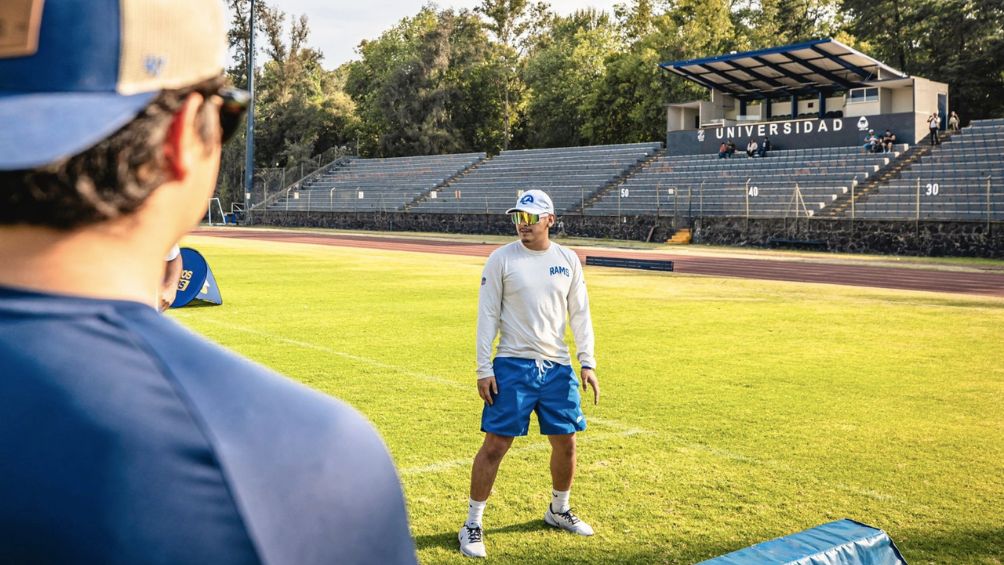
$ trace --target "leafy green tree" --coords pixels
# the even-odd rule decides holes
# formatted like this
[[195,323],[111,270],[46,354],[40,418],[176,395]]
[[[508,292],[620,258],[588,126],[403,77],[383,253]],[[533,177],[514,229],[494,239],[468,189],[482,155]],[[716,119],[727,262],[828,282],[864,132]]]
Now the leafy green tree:
[[498,61],[479,18],[470,11],[438,11],[428,5],[414,17],[406,18],[375,40],[363,42],[360,47],[361,60],[349,64],[346,88],[359,108],[361,154],[373,156],[389,156],[467,151],[499,152],[506,142],[502,126],[504,119],[503,92],[496,87],[502,75]]
[[862,41],[863,51],[909,74],[947,83],[950,89],[950,105],[966,119],[1004,116],[1004,25],[1004,4],[998,0],[843,0],[842,6],[849,16],[848,30]]
[[526,87],[521,78],[526,52],[547,25],[552,15],[544,2],[533,4],[528,0],[483,0],[474,10],[485,17],[485,26],[494,38],[495,50],[491,59],[492,74],[496,79],[496,85],[503,101],[503,149],[508,147],[513,137],[514,124],[525,106]]
[[[264,42],[256,45],[265,63],[256,67],[255,130],[255,168],[295,165],[337,145],[342,145],[354,138],[358,124],[354,104],[344,91],[344,78],[337,73],[324,70],[322,66],[322,53],[308,46],[309,26],[307,18],[302,16],[286,25],[286,14],[260,0],[256,0],[256,28],[264,37]],[[250,0],[229,0],[233,21],[228,36],[235,65],[227,70],[237,86],[247,86],[247,51],[249,39],[248,17]],[[218,191],[226,201],[243,201],[244,135],[243,131],[224,148]]]
[[595,89],[606,78],[606,60],[624,46],[617,29],[609,15],[593,10],[582,10],[565,17],[555,17],[548,32],[527,58],[524,79],[531,92],[527,106],[528,144],[533,147],[551,147],[590,144],[594,141],[586,130],[586,118],[595,111],[592,105],[596,102]]

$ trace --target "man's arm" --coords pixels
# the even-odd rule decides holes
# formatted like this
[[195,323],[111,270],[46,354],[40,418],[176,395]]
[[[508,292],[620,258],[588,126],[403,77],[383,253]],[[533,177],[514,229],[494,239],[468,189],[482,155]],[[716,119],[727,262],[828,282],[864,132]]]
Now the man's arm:
[[164,311],[169,308],[175,299],[183,269],[183,263],[180,251],[176,245],[169,255],[166,262],[164,278],[162,282],[160,296],[160,311]]
[[493,403],[492,391],[497,395],[497,387],[491,362],[492,346],[499,329],[503,290],[502,281],[502,262],[498,253],[492,253],[483,269],[479,294],[476,339],[476,355],[479,396],[489,404]]
[[583,389],[588,385],[592,388],[594,395],[594,403],[598,403],[599,397],[599,387],[598,380],[595,374],[596,361],[594,355],[594,337],[588,298],[582,266],[578,258],[573,252],[569,260],[572,272],[572,280],[567,299],[570,325],[576,343],[577,357],[581,366],[581,377]]

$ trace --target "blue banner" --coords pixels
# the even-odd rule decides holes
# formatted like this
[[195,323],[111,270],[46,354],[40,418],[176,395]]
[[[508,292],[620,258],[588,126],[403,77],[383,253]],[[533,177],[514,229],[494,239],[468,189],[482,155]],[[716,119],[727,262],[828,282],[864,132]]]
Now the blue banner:
[[181,249],[181,254],[183,266],[176,297],[171,307],[176,308],[184,307],[194,300],[217,305],[223,304],[220,291],[214,276],[205,258],[196,250],[186,247]]

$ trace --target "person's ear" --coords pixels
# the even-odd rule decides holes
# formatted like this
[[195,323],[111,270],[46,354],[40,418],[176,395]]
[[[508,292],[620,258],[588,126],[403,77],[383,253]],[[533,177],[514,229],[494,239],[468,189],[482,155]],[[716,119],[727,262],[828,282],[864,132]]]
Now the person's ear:
[[181,107],[174,115],[165,138],[163,146],[166,168],[172,180],[183,180],[187,175],[192,165],[194,145],[197,134],[196,117],[203,100],[202,96],[196,93],[192,93],[187,96]]

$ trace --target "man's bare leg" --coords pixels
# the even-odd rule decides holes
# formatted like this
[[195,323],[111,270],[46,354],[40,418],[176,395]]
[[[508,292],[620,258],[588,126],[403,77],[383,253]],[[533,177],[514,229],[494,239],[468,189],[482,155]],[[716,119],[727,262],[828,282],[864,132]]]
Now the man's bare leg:
[[569,491],[573,482],[576,464],[576,435],[573,433],[561,435],[549,435],[548,438],[552,447],[550,463],[553,490],[558,491]]
[[500,463],[513,442],[513,437],[501,436],[491,433],[486,433],[483,443],[473,462],[471,476],[470,498],[467,518],[459,533],[460,549],[465,556],[485,558],[486,554],[481,524],[481,518],[492,489]]
[[513,442],[514,438],[486,432],[483,444],[475,457],[472,468],[470,492],[470,498],[475,501],[484,501],[488,499],[497,474],[498,469],[502,460]]
[[572,513],[569,504],[570,491],[574,478],[576,463],[576,435],[570,434],[548,436],[552,449],[550,463],[553,489],[551,502],[545,515],[545,523],[584,536],[593,536],[593,529]]

